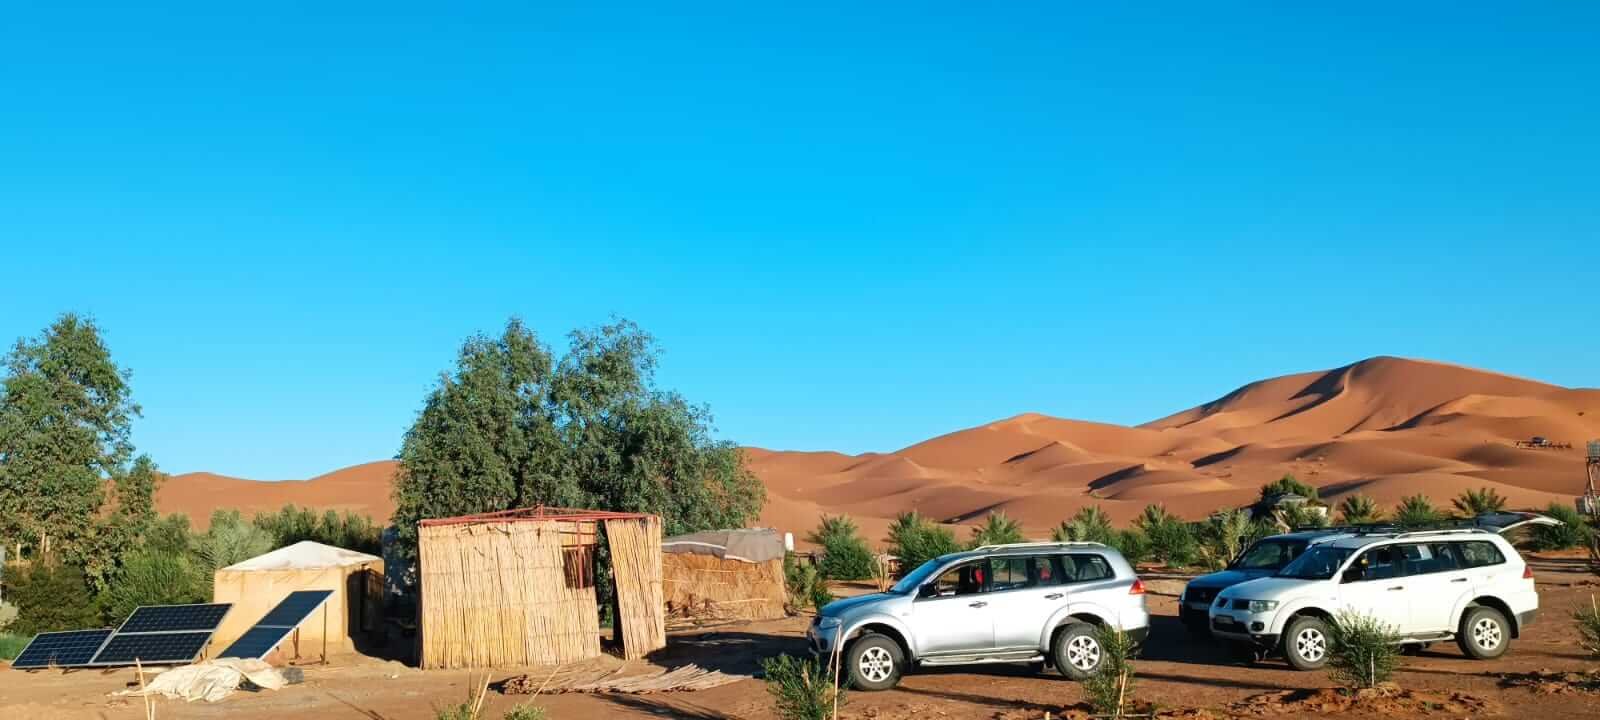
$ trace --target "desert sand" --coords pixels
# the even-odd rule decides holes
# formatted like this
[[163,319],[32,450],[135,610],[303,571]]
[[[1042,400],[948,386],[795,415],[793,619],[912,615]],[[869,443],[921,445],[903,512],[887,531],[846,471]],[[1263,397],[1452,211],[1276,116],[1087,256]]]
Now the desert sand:
[[[892,452],[855,455],[748,448],[747,461],[769,492],[761,523],[803,535],[823,513],[852,515],[870,538],[879,538],[896,513],[913,509],[942,522],[970,524],[992,510],[1003,510],[1038,536],[1086,505],[1099,505],[1119,522],[1130,520],[1148,504],[1160,504],[1179,516],[1198,519],[1218,509],[1248,504],[1261,486],[1287,473],[1318,487],[1330,502],[1360,492],[1389,507],[1408,494],[1424,493],[1441,506],[1465,489],[1485,487],[1498,491],[1516,507],[1541,507],[1552,501],[1568,503],[1584,484],[1583,441],[1600,437],[1600,389],[1574,389],[1438,362],[1381,357],[1330,370],[1289,375],[1251,383],[1206,404],[1133,427],[1026,414],[947,434]],[[205,473],[174,475],[157,495],[162,512],[186,512],[200,525],[216,506],[269,511],[286,503],[367,513],[382,520],[393,510],[387,487],[396,464],[381,460],[298,482],[258,482]],[[1514,443],[1536,435],[1573,444],[1572,450],[1518,449]]]

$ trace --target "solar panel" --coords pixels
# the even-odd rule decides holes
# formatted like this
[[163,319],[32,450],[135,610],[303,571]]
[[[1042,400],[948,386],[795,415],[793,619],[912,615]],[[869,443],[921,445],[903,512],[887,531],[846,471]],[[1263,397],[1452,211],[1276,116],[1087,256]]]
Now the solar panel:
[[14,669],[31,669],[88,665],[101,647],[114,632],[109,629],[42,633],[35,636],[11,664]]
[[168,632],[137,634],[117,634],[112,637],[94,658],[93,665],[131,665],[136,661],[149,664],[158,663],[190,663],[195,661],[214,633],[210,630],[192,632]]
[[188,632],[212,630],[218,627],[232,605],[225,603],[159,606],[149,606],[137,608],[116,632],[120,634],[160,632]]
[[301,623],[326,602],[333,592],[328,590],[296,591],[291,593],[217,657],[222,658],[263,658],[268,654]]

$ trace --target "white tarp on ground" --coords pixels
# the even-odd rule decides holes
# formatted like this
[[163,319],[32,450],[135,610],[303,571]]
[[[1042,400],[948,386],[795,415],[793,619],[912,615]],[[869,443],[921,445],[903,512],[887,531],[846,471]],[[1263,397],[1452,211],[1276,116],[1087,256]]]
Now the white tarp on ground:
[[203,662],[171,669],[163,672],[147,683],[143,690],[122,691],[114,694],[135,696],[158,695],[187,701],[202,700],[214,702],[224,699],[247,681],[256,687],[273,690],[279,689],[287,683],[279,671],[261,660],[228,658]]
[[225,571],[271,571],[343,567],[379,561],[379,557],[310,541],[302,541],[224,568]]

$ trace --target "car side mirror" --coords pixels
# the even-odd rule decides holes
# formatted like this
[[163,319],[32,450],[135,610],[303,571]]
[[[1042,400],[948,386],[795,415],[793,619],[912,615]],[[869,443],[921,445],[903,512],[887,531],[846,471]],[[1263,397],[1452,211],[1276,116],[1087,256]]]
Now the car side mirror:
[[929,583],[921,586],[919,586],[917,596],[920,598],[929,598],[936,597],[938,593],[937,585],[933,583]]
[[1352,567],[1343,572],[1342,579],[1342,583],[1350,583],[1362,581],[1364,575],[1361,567]]

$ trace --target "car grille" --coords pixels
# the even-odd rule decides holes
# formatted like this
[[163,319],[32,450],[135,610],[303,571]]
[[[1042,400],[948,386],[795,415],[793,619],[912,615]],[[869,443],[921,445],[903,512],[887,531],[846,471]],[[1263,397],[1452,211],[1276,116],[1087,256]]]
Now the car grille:
[[1187,599],[1193,602],[1202,603],[1210,603],[1218,591],[1216,589],[1202,588],[1195,589],[1190,589],[1187,593]]

